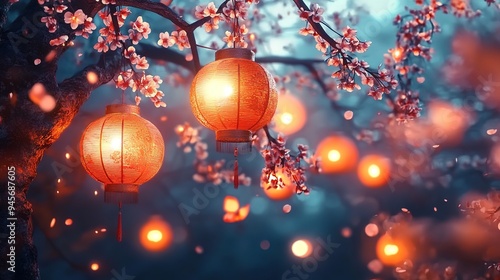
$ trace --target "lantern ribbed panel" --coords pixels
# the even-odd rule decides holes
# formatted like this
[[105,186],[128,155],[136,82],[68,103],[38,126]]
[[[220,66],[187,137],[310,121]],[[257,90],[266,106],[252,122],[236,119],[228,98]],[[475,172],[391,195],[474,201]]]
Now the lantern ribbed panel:
[[[260,65],[247,58],[227,58],[231,53],[232,49],[225,49],[228,55],[207,65],[201,69],[195,77],[191,86],[190,95],[191,108],[196,118],[206,127],[215,131],[225,131],[229,133],[217,133],[217,140],[221,142],[238,143],[251,141],[247,138],[234,141],[235,138],[240,138],[241,133],[235,133],[227,139],[219,137],[232,134],[231,130],[254,132],[270,122],[275,112],[277,104],[277,94],[275,82],[271,74]],[[235,49],[235,54],[248,52],[252,54],[249,50]],[[228,152],[232,151],[229,145]]]
[[[138,186],[150,180],[158,171],[162,165],[164,153],[164,143],[160,132],[155,126],[135,113],[125,112],[112,112],[93,122],[87,127],[82,137],[80,144],[82,164],[91,177],[105,184],[105,193],[117,193],[117,202],[133,202],[136,198],[129,198],[133,201],[128,201],[128,197],[122,193],[133,193],[137,194]],[[108,194],[107,199],[114,200]],[[121,105],[125,107],[131,105]]]

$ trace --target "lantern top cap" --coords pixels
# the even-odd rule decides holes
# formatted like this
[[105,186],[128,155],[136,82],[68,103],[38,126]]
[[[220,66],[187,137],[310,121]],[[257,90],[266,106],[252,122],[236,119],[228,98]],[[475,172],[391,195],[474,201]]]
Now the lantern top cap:
[[139,107],[135,105],[125,104],[112,104],[107,106],[106,107],[106,114],[117,113],[124,113],[135,114],[140,115],[140,109]]
[[234,58],[249,59],[247,60],[255,61],[255,54],[252,50],[248,49],[240,48],[228,48],[224,49],[221,49],[215,52],[215,60],[219,60],[223,59]]

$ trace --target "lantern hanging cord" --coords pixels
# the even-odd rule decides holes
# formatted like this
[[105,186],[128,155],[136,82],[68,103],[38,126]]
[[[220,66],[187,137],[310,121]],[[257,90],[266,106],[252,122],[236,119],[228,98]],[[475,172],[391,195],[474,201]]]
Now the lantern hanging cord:
[[119,205],[118,221],[117,228],[117,235],[116,237],[118,242],[121,242],[122,240],[122,205],[121,200],[118,205]]
[[238,189],[239,183],[239,176],[238,169],[239,169],[238,162],[238,158],[237,160],[238,154],[238,149],[239,148],[235,147],[234,152],[234,167],[233,180],[234,188],[237,189]]

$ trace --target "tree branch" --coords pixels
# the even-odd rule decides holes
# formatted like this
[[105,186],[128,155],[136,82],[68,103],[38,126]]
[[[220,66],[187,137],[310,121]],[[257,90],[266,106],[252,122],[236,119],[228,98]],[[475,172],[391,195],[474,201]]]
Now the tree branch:
[[193,30],[186,21],[169,7],[161,3],[152,2],[149,0],[121,0],[117,3],[124,6],[128,6],[145,10],[155,13],[164,18],[170,20],[174,24],[184,30],[189,31]]
[[170,62],[182,67],[194,73],[195,71],[195,66],[193,61],[187,61],[184,55],[171,49],[172,48],[167,48],[157,47],[149,44],[141,43],[136,46],[137,52],[140,56],[145,56],[150,59],[159,60]]

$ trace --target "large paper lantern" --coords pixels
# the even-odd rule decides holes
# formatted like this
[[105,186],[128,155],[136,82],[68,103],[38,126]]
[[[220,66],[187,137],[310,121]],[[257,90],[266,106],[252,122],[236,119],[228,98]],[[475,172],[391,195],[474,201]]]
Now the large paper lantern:
[[295,97],[291,94],[280,94],[277,106],[276,113],[273,118],[274,130],[283,134],[284,135],[290,135],[295,133],[301,130],[304,126],[307,118],[307,114],[303,104],[299,99]]
[[354,142],[348,138],[343,136],[329,136],[320,142],[318,146],[316,154],[322,159],[320,164],[322,173],[337,173],[346,172],[352,170],[355,166],[357,162],[358,158],[358,151],[356,146]]
[[105,202],[115,202],[132,203],[137,202],[139,186],[152,178],[159,170],[162,164],[164,155],[164,142],[160,132],[152,123],[139,116],[140,110],[137,105],[113,104],[106,107],[106,115],[90,124],[84,132],[80,142],[81,162],[88,174],[96,180],[104,184]]
[[194,78],[190,91],[190,100],[192,111],[201,124],[216,132],[217,151],[233,153],[236,148],[240,153],[251,152],[251,137],[253,132],[261,128],[271,121],[277,106],[277,93],[274,80],[270,73],[254,61],[254,54],[251,50],[238,48],[221,49],[215,53],[215,61],[202,68]]
[[137,203],[139,186],[152,178],[159,170],[162,164],[164,155],[164,142],[160,132],[153,124],[141,117],[139,107],[134,105],[114,104],[106,107],[106,115],[91,123],[85,130],[81,139],[80,148],[81,162],[88,174],[96,180],[104,184],[105,202],[119,204],[117,239],[121,242],[122,236],[121,207],[123,203]]

